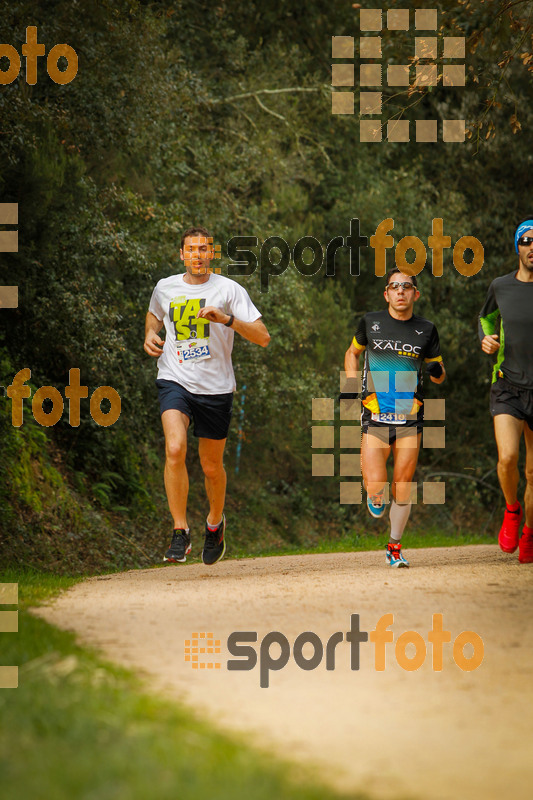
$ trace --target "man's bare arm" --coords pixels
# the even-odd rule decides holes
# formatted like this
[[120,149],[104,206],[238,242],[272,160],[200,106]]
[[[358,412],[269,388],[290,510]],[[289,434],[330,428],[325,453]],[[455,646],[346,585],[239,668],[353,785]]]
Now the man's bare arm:
[[[258,319],[253,322],[245,322],[234,317],[231,327],[234,331],[238,333],[244,338],[258,345],[265,347],[270,343],[270,336],[266,327],[261,319]],[[212,322],[223,324],[227,323],[232,318],[228,314],[213,306],[207,306],[200,310],[197,316],[205,318]]]
[[163,322],[150,312],[148,312],[146,317],[145,326],[145,333],[144,350],[150,355],[154,357],[158,357],[162,354],[163,348],[164,340],[160,338],[158,334],[163,326]]
[[344,367],[347,378],[354,378],[358,376],[359,372],[359,362],[361,354],[363,353],[365,348],[356,348],[352,341],[345,355]]

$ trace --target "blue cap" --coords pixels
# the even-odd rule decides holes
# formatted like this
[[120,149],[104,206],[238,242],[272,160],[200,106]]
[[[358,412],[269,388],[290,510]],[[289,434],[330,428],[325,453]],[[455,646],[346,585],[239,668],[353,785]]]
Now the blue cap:
[[521,223],[516,230],[515,235],[515,250],[518,255],[518,240],[525,232],[529,230],[533,230],[533,220],[529,219]]

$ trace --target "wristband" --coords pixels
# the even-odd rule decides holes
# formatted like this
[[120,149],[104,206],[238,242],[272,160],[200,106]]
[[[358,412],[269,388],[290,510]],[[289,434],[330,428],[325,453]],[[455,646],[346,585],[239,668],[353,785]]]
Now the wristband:
[[426,367],[428,373],[433,377],[437,378],[441,377],[443,371],[442,362],[433,361],[427,364]]
[[228,322],[224,323],[224,326],[229,327],[231,327],[233,323],[234,319],[234,315],[232,313]]

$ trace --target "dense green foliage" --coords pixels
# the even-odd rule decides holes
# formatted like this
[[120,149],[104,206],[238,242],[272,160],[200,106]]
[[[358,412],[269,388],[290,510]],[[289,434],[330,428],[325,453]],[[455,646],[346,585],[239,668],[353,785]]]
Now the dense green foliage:
[[[207,224],[223,247],[232,236],[282,236],[292,245],[305,234],[324,242],[348,234],[350,218],[360,218],[362,234],[370,236],[382,219],[393,217],[395,240],[410,233],[427,242],[433,217],[442,217],[453,244],[461,235],[476,235],[485,245],[485,264],[480,274],[468,279],[455,272],[448,254],[442,279],[432,277],[429,263],[421,276],[420,312],[438,323],[447,370],[447,449],[423,452],[418,479],[447,472],[449,504],[438,512],[443,523],[488,524],[480,509],[498,503],[490,419],[486,410],[490,368],[476,340],[476,318],[490,280],[513,267],[512,235],[516,221],[531,211],[526,193],[531,123],[531,2],[438,2],[440,35],[467,36],[467,86],[463,89],[394,93],[384,88],[384,112],[393,117],[406,102],[412,119],[466,116],[470,137],[465,144],[360,144],[357,117],[330,114],[331,34],[358,36],[358,10],[349,3],[284,1],[268,6],[253,1],[220,3],[35,0],[5,4],[0,19],[0,40],[21,49],[27,25],[35,25],[46,49],[65,41],[79,53],[79,75],[69,84],[60,87],[47,77],[45,58],[40,58],[36,85],[25,83],[24,63],[18,79],[0,89],[0,201],[19,203],[19,253],[0,256],[0,283],[20,286],[20,308],[0,311],[0,380],[6,387],[20,368],[32,368],[31,386],[54,385],[63,393],[70,367],[78,367],[90,394],[100,385],[114,386],[122,397],[122,417],[112,428],[99,427],[90,417],[88,401],[82,401],[81,426],[70,428],[67,412],[54,428],[42,428],[31,419],[31,401],[26,401],[24,425],[12,428],[10,402],[0,398],[1,472],[0,498],[1,558],[94,568],[149,562],[168,525],[162,485],[162,439],[154,387],[155,363],[142,351],[144,315],[155,281],[182,268],[178,258],[180,232],[191,224]],[[238,383],[247,387],[243,409],[240,388],[227,451],[234,530],[243,541],[258,527],[280,544],[361,526],[363,510],[338,504],[338,478],[311,478],[310,459],[311,397],[336,395],[343,358],[357,315],[382,304],[382,284],[375,276],[371,250],[363,250],[359,278],[349,274],[347,252],[340,251],[335,277],[304,277],[292,266],[261,294],[258,273],[240,279],[260,309],[273,339],[267,351],[240,340],[233,351]],[[383,31],[383,58],[400,62],[413,49],[405,34]],[[192,459],[192,520],[199,525],[205,504],[197,461]],[[243,442],[238,475],[234,475],[239,436]],[[389,3],[387,7],[420,7],[420,2]]]

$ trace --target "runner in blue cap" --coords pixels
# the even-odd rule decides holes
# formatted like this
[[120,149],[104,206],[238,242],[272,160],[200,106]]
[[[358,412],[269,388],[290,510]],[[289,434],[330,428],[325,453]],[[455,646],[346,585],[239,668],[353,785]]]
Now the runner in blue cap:
[[[500,547],[504,552],[512,553],[519,549],[519,562],[533,564],[533,214],[529,217],[517,226],[514,239],[515,250],[519,258],[518,269],[494,280],[490,286],[479,320],[479,334],[483,353],[498,355],[493,370],[490,398],[490,409],[493,417],[498,454],[498,477],[507,504],[498,539]],[[517,495],[519,479],[518,462],[522,434],[526,445],[525,523],[520,537],[520,526],[524,513]],[[500,320],[499,329],[496,322],[499,316]]]

